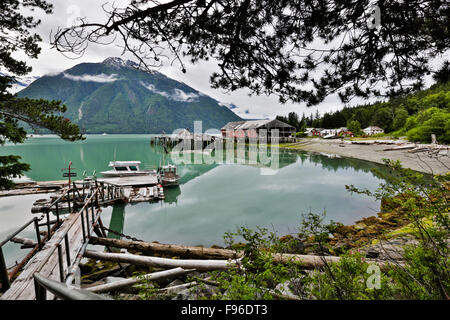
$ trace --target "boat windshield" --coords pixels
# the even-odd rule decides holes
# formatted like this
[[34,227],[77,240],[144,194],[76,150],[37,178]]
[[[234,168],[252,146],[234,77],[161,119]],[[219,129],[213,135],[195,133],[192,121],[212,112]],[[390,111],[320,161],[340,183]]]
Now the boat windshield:
[[114,167],[116,171],[128,171],[127,167],[121,166],[117,166],[119,167]]
[[129,169],[132,171],[138,171],[138,168],[135,166],[129,166]]

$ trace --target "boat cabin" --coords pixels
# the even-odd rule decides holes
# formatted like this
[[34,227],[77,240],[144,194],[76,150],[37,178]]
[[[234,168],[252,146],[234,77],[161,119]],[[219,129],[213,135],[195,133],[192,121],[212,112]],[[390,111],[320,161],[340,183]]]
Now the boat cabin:
[[162,166],[160,167],[160,171],[166,173],[172,173],[176,174],[176,166],[174,165],[168,164],[170,165]]
[[127,172],[127,171],[131,172],[135,172],[140,171],[140,167],[139,167],[141,163],[140,161],[113,161],[109,163],[109,167],[111,167],[114,169],[113,170],[121,172]]

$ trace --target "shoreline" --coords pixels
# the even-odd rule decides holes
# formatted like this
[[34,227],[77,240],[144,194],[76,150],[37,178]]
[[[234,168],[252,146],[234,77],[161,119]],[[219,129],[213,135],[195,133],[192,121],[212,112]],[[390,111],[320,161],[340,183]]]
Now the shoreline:
[[429,156],[425,153],[409,153],[408,150],[400,150],[382,151],[388,147],[382,144],[369,144],[371,145],[343,143],[340,139],[333,140],[315,139],[301,139],[300,142],[280,145],[280,148],[287,150],[292,150],[313,152],[329,154],[350,158],[368,161],[380,164],[384,164],[382,158],[401,161],[402,167],[411,169],[422,173],[431,174],[445,174],[450,172],[450,153],[448,150],[446,154],[438,156]]

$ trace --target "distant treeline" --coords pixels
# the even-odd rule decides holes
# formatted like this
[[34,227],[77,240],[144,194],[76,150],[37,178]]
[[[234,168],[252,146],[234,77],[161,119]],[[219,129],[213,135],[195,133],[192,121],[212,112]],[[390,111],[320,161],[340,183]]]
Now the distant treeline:
[[308,116],[302,115],[302,117],[293,112],[289,113],[287,117],[277,116],[278,119],[287,123],[297,128],[297,132],[303,132],[306,127],[324,128],[329,129],[343,127],[347,127],[356,134],[361,134],[361,129],[371,126],[377,126],[384,129],[386,133],[396,136],[407,136],[410,141],[430,142],[432,133],[438,137],[438,142],[450,143],[450,83],[446,77],[447,82],[439,82],[427,89],[402,97],[393,98],[387,102],[380,102],[352,107],[346,107],[339,111],[330,113],[326,113],[321,117],[317,110],[315,115],[312,114]]

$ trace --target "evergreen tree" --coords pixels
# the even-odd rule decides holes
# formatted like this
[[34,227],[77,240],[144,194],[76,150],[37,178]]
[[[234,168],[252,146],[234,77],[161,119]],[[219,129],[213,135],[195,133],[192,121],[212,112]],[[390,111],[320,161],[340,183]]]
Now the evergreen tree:
[[[160,67],[164,58],[178,62],[182,71],[186,72],[185,59],[195,63],[212,59],[218,62],[217,72],[212,74],[210,79],[213,87],[233,91],[246,87],[254,94],[272,94],[278,96],[280,101],[305,102],[309,105],[319,105],[328,95],[337,94],[344,103],[355,97],[368,98],[374,96],[392,97],[412,92],[422,87],[424,76],[437,70],[431,61],[446,54],[450,46],[449,22],[450,6],[447,0],[413,0],[403,1],[381,0],[376,1],[364,0],[354,1],[330,0],[285,0],[281,1],[265,0],[252,1],[248,0],[223,1],[217,0],[177,0],[165,1],[133,0],[126,8],[115,6],[104,8],[107,18],[102,21],[89,21],[82,19],[79,25],[56,31],[53,43],[58,50],[82,55],[90,42],[104,42],[116,37],[126,52],[133,54],[147,68]],[[323,44],[318,48],[317,43]]]
[[399,130],[405,126],[408,116],[409,116],[407,111],[402,105],[401,107],[397,109],[395,113],[395,117],[393,123],[393,130]]
[[433,76],[433,78],[436,82],[437,83],[446,83],[450,81],[450,63],[449,61],[445,61],[442,66]]
[[362,134],[361,125],[358,120],[351,120],[347,125],[348,130],[352,132],[355,136]]
[[[30,72],[31,68],[23,61],[17,59],[15,53],[19,52],[30,58],[36,58],[40,52],[38,42],[42,40],[39,35],[30,33],[30,29],[35,27],[41,22],[30,16],[25,16],[21,13],[23,9],[42,9],[48,14],[52,13],[52,5],[42,0],[29,0],[25,1],[13,0],[1,0],[0,5],[0,28],[1,32],[0,53],[0,68],[3,72],[0,76],[0,146],[8,140],[14,143],[23,143],[26,138],[26,132],[19,122],[23,122],[35,129],[40,127],[48,129],[62,138],[71,141],[83,139],[80,129],[61,114],[66,111],[66,107],[57,101],[36,100],[25,98],[19,98],[15,95],[9,94],[8,89],[18,76],[22,76]],[[0,156],[0,188],[12,188],[14,184],[11,179],[22,176],[25,171],[30,169],[30,165],[20,162],[20,157],[15,155]]]
[[374,115],[372,119],[372,125],[374,125],[384,129],[387,132],[391,131],[392,123],[393,121],[390,108],[388,107],[384,107],[380,109],[374,114]]

